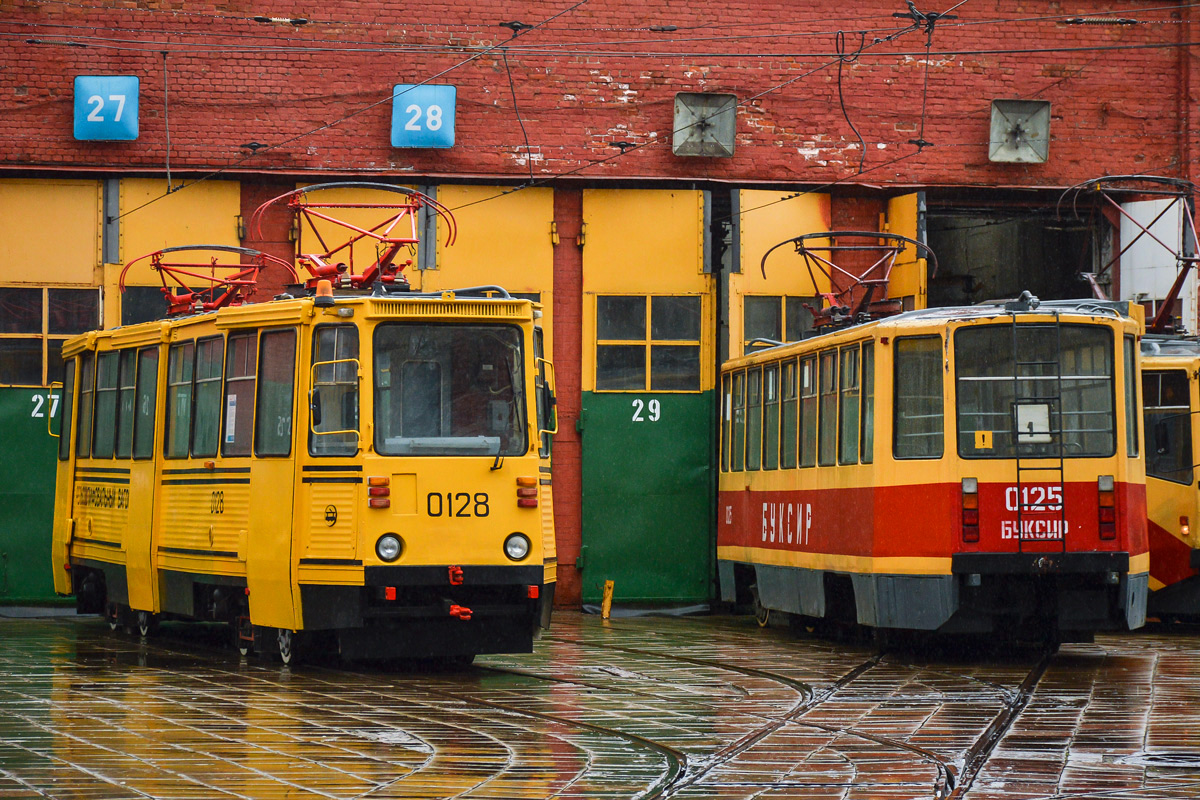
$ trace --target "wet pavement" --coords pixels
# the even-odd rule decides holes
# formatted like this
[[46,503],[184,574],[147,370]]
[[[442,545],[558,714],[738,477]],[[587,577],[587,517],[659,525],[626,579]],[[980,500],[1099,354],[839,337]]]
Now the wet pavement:
[[881,653],[870,644],[833,641],[779,627],[759,629],[751,617],[626,618],[603,622],[595,617],[557,612],[554,627],[530,656],[483,656],[465,671],[437,670],[410,665],[284,666],[238,657],[220,628],[168,623],[150,640],[113,632],[98,618],[0,618],[0,798],[120,799],[149,798],[771,798],[962,798],[1001,800],[1032,798],[1200,798],[1200,629],[1161,628],[1063,647],[1056,653],[1010,647],[988,653],[952,646]]

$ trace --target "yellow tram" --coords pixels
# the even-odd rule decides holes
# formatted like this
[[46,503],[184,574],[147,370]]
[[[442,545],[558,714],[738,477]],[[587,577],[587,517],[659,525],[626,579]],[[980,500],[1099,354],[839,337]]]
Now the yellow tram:
[[723,597],[731,602],[752,589],[762,619],[774,610],[810,619],[865,625],[876,629],[1026,635],[1064,640],[1085,639],[1098,630],[1138,628],[1144,623],[1147,595],[1146,483],[1139,443],[1137,339],[1143,328],[1141,309],[1128,303],[1097,301],[1042,302],[1024,295],[1019,301],[914,311],[840,328],[735,358],[724,365],[717,549]]
[[53,544],[56,590],[76,596],[80,612],[98,612],[147,634],[161,618],[228,622],[242,650],[256,649],[289,662],[307,646],[348,657],[434,657],[468,661],[478,653],[530,651],[538,628],[548,626],[556,581],[549,452],[554,413],[552,370],[542,355],[539,305],[495,289],[423,294],[388,290],[335,292],[322,280],[314,295],[277,298],[77,336],[65,344],[64,424],[60,441]]
[[1198,434],[1200,402],[1200,341],[1180,336],[1157,335],[1144,337],[1142,344],[1144,421],[1147,440],[1146,481],[1150,575],[1149,613],[1162,618],[1200,618],[1200,551],[1193,528],[1200,517],[1200,494],[1197,490],[1195,467],[1196,438]]

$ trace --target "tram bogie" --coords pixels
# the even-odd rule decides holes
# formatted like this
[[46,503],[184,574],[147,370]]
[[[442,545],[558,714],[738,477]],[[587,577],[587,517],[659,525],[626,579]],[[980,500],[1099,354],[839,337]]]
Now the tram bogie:
[[760,606],[810,619],[841,621],[886,630],[1005,634],[1023,638],[1086,639],[1095,631],[1136,629],[1144,622],[1147,595],[1146,492],[1137,410],[1137,339],[1141,330],[1141,312],[1122,302],[1004,303],[915,311],[846,327],[730,360],[723,367],[722,451],[718,519],[718,554],[723,598],[732,601],[745,589],[736,578],[751,569]]

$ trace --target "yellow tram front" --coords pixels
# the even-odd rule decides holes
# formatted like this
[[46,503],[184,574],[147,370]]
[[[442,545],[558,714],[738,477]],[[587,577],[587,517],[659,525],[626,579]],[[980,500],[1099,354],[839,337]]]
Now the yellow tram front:
[[1141,323],[1125,303],[1015,303],[910,312],[730,360],[724,367],[723,452],[717,537],[723,595],[732,601],[751,584],[763,614],[773,609],[805,617],[896,629],[970,633],[995,632],[1062,639],[1087,638],[1096,630],[1136,628],[1144,621],[1147,587],[1144,474],[1137,409],[1137,345]]
[[[538,627],[548,625],[556,580],[549,450],[553,397],[535,304],[499,293],[335,295],[318,293],[317,298],[283,299],[86,335],[68,343],[67,397],[73,399],[73,422],[65,426],[55,528],[55,557],[59,591],[77,593],[81,610],[104,611],[112,621],[148,629],[160,618],[228,621],[240,644],[290,660],[303,647],[337,651],[345,657],[471,658],[477,653],[530,651]],[[111,505],[106,498],[110,482],[122,482]]]

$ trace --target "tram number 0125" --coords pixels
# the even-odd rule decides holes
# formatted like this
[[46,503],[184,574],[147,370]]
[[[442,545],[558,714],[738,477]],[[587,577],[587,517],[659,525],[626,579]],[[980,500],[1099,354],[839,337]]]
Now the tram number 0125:
[[1034,484],[1019,487],[1013,486],[1007,487],[1005,491],[1005,506],[1008,511],[1057,511],[1062,508],[1063,496],[1061,486]]
[[487,517],[490,512],[488,494],[482,492],[471,494],[466,492],[452,493],[440,493],[430,492],[427,496],[427,512],[430,517]]

